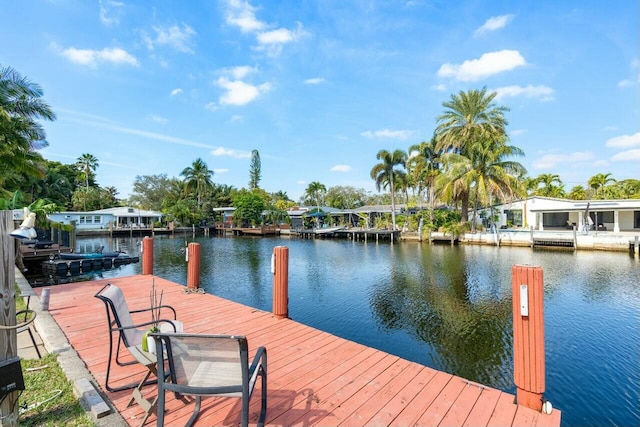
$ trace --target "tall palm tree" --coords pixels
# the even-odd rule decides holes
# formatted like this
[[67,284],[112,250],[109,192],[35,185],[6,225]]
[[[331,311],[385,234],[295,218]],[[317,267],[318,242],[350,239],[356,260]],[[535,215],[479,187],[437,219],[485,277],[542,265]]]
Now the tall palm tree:
[[590,178],[588,181],[588,185],[595,190],[595,195],[597,199],[600,194],[601,198],[605,199],[604,193],[604,189],[607,185],[607,184],[616,182],[616,180],[611,177],[611,173],[602,174],[604,173],[598,173]]
[[89,182],[90,178],[99,165],[97,158],[91,154],[87,153],[83,153],[76,161],[76,165],[83,175],[85,180],[84,207],[86,211],[86,199],[88,195],[89,191]]
[[419,144],[413,145],[409,147],[409,152],[415,152],[418,154],[409,158],[408,163],[412,163],[415,169],[419,171],[420,180],[424,180],[429,192],[429,208],[430,222],[432,225],[434,220],[433,213],[435,200],[435,190],[434,181],[441,171],[440,157],[442,153],[437,148],[437,140],[435,135],[427,142],[424,141]]
[[184,177],[185,185],[185,189],[196,191],[198,209],[200,209],[202,205],[202,195],[212,188],[213,184],[212,179],[214,171],[208,169],[207,165],[201,158],[197,158],[190,167],[184,168],[180,175]]
[[316,217],[316,225],[319,225],[320,204],[323,204],[324,197],[327,191],[325,185],[317,181],[312,181],[307,187],[304,194],[307,201],[315,204],[317,208]]
[[48,120],[52,121],[57,118],[50,107],[42,98],[43,93],[40,86],[32,82],[10,67],[2,67],[0,71],[0,191],[6,191],[5,184],[10,181],[14,187],[21,181],[21,174],[33,177],[44,177],[43,160],[41,156],[33,151],[48,146],[44,129],[38,120]]
[[407,153],[401,150],[397,149],[392,152],[383,149],[378,152],[376,158],[382,161],[373,167],[370,173],[371,178],[375,180],[377,190],[380,191],[381,188],[389,188],[391,196],[392,212],[392,225],[394,230],[396,229],[395,206],[395,182],[405,176],[406,172],[401,169],[395,169],[397,165],[402,168],[406,168],[407,158]]
[[89,186],[89,181],[95,171],[99,166],[99,162],[96,157],[89,153],[83,153],[76,161],[76,165],[82,174],[85,180],[85,188],[88,192]]
[[[473,145],[479,141],[507,141],[506,127],[508,123],[504,113],[510,110],[506,107],[496,105],[494,101],[497,92],[487,93],[486,87],[481,90],[470,90],[466,92],[461,91],[456,95],[452,95],[450,100],[441,104],[447,109],[437,119],[436,133],[438,141],[437,148],[444,152],[450,152],[466,156]],[[462,210],[461,214],[462,222],[466,222],[468,218],[469,194],[469,188],[458,187],[456,197],[460,198]]]
[[525,155],[523,151],[517,147],[505,144],[501,141],[489,140],[481,140],[466,149],[466,155],[451,153],[443,154],[443,160],[445,164],[445,172],[441,178],[441,186],[445,194],[454,195],[456,188],[469,189],[474,204],[473,211],[473,219],[471,223],[472,231],[475,231],[476,218],[479,205],[485,206],[490,204],[495,200],[505,201],[512,198],[517,194],[518,184],[517,176],[526,173],[526,169],[519,163],[508,159],[509,157]]

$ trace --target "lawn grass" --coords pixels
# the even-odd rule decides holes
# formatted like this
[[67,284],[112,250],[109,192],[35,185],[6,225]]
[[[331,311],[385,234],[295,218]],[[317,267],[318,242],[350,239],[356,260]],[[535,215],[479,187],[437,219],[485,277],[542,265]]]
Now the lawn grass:
[[73,392],[72,384],[67,378],[57,361],[57,354],[49,354],[41,359],[25,359],[21,360],[25,386],[25,390],[19,400],[20,411],[19,426],[92,426],[96,424],[81,405]]
[[[57,361],[57,354],[49,354],[41,359],[22,359],[21,363],[25,386],[24,392],[20,395],[18,403],[19,407],[19,418],[18,425],[23,426],[95,426],[96,424],[84,409],[74,394],[72,384],[68,379]],[[22,297],[16,296],[16,312],[27,307]],[[19,295],[19,291],[16,287],[17,295]]]

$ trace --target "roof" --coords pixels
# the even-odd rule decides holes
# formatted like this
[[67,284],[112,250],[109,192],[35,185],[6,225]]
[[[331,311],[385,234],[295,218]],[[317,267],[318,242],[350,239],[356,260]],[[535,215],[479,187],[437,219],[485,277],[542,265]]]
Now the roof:
[[140,209],[136,208],[128,207],[113,207],[109,208],[91,211],[76,211],[56,212],[56,214],[62,214],[69,215],[67,214],[82,215],[112,215],[115,217],[161,217],[165,215],[160,212]]

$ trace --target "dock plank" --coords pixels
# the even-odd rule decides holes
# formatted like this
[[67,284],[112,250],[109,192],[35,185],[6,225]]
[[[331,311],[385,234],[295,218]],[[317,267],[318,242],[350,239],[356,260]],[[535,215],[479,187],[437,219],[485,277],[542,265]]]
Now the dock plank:
[[[153,282],[163,293],[163,302],[174,307],[187,332],[235,334],[247,336],[251,353],[259,346],[266,346],[268,354],[268,399],[267,426],[360,425],[386,426],[427,425],[540,425],[556,427],[560,425],[560,412],[556,410],[549,416],[515,405],[513,396],[499,391],[470,383],[465,380],[335,336],[289,319],[277,319],[273,314],[206,294],[183,293],[184,286],[153,276],[136,276],[60,285],[51,288],[50,312],[101,387],[104,383],[108,358],[108,332],[104,304],[92,296],[108,282],[121,287],[131,310],[148,307],[150,301],[149,292]],[[240,417],[240,400],[227,398],[204,398],[198,425],[236,425]],[[137,426],[144,413],[139,405],[125,406],[132,392],[104,393],[131,426]],[[192,415],[193,403],[185,404],[168,393],[166,418],[166,425],[182,425]],[[146,369],[138,364],[126,367],[112,366],[112,381],[114,385],[141,379]],[[251,402],[250,422],[255,423],[259,414],[260,392],[257,388]],[[158,393],[155,386],[143,387],[143,395],[151,400]],[[151,415],[146,425],[155,424],[155,415]]]

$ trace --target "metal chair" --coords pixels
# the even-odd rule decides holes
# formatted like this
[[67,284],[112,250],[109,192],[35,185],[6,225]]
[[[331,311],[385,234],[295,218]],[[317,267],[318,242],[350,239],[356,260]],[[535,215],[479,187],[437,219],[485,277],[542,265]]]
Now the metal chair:
[[158,377],[163,378],[165,366],[164,358],[168,359],[169,376],[170,382],[158,381],[158,392],[157,425],[164,426],[165,391],[173,391],[179,399],[183,395],[195,395],[195,410],[185,426],[191,426],[199,416],[202,396],[238,397],[242,399],[241,426],[248,427],[249,413],[249,403],[258,376],[260,376],[262,385],[261,394],[262,404],[257,426],[264,426],[267,406],[267,353],[265,347],[259,347],[250,366],[248,362],[248,346],[246,337],[240,336],[166,333],[153,333],[157,349],[164,348],[157,352]]
[[[143,337],[147,331],[155,322],[151,321],[134,324],[131,314],[151,311],[152,308],[130,311],[121,289],[114,285],[107,284],[93,296],[105,302],[109,331],[109,356],[105,381],[105,386],[108,391],[115,392],[151,384],[155,381],[142,384],[138,383],[131,383],[118,387],[111,387],[109,383],[111,364],[113,356],[113,333],[118,332],[117,350],[115,356],[116,363],[120,366],[126,366],[138,363],[148,366],[146,359],[153,359],[153,355],[148,355],[142,363],[140,355],[145,355],[141,348]],[[120,359],[120,350],[121,344],[128,349],[130,354],[136,359],[124,363]],[[171,320],[176,320],[176,312],[173,307],[162,304],[161,309],[169,309],[173,314],[173,319],[161,319],[157,322],[171,323]]]

